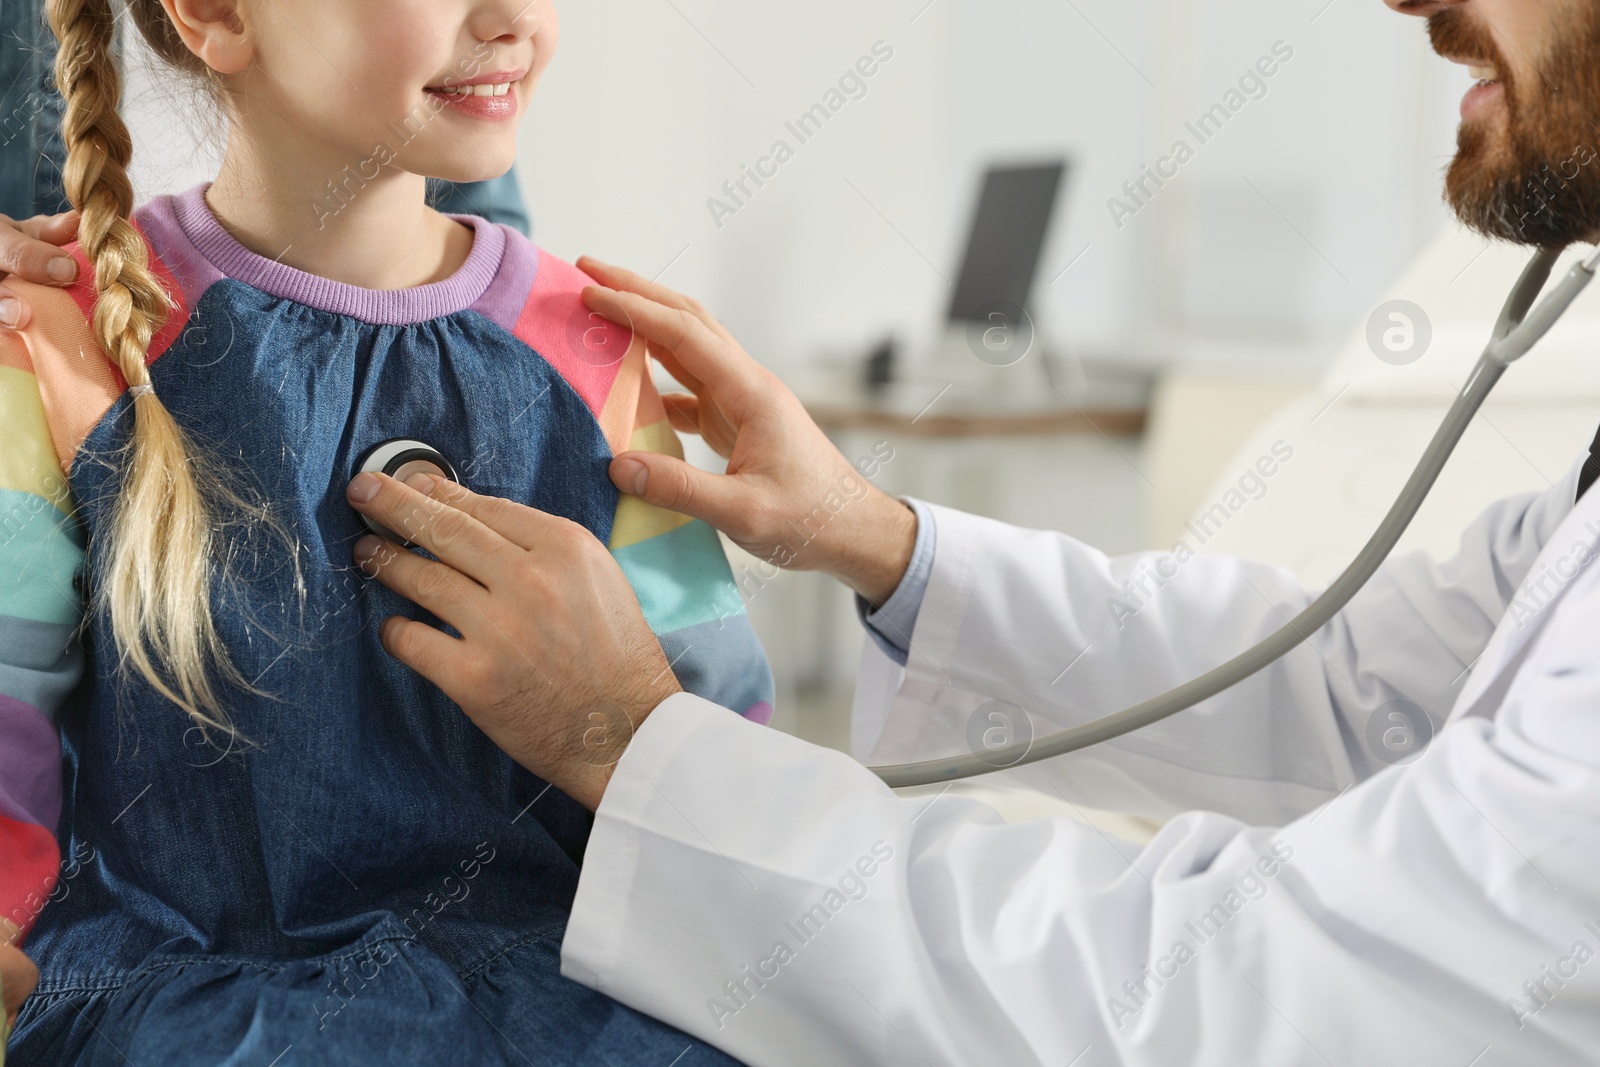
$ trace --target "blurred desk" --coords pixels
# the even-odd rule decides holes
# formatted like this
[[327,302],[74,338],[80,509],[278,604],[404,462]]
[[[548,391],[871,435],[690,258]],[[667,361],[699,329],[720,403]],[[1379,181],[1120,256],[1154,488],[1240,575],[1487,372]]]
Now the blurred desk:
[[1012,380],[1012,389],[982,391],[963,384],[923,381],[897,382],[875,391],[813,382],[796,390],[810,416],[846,455],[856,461],[879,460],[862,467],[886,492],[913,496],[1025,526],[1061,530],[1113,549],[1136,547],[1145,478],[1139,457],[1149,417],[1147,381],[1134,381],[1130,387],[1059,391],[1046,381]]
[[1075,361],[1069,365],[1057,360],[1025,367],[985,367],[968,357],[942,369],[947,372],[902,379],[868,389],[859,380],[836,372],[830,381],[816,375],[807,381],[791,383],[818,425],[831,432],[867,431],[923,438],[996,438],[1076,436],[1137,436],[1144,433],[1156,373],[1149,367],[1116,360]]
[[855,402],[809,400],[804,403],[813,420],[827,432],[874,431],[932,438],[1050,436],[1094,433],[1113,436],[1132,436],[1144,433],[1149,412],[1143,407],[1130,409],[1061,407],[1040,409],[984,410],[915,414],[863,398]]

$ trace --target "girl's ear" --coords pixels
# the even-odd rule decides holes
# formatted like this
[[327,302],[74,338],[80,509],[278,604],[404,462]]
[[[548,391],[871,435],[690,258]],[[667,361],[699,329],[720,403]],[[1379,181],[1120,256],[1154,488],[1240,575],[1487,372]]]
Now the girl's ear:
[[160,0],[184,45],[216,73],[226,75],[236,74],[246,69],[254,58],[253,40],[240,14],[238,0]]

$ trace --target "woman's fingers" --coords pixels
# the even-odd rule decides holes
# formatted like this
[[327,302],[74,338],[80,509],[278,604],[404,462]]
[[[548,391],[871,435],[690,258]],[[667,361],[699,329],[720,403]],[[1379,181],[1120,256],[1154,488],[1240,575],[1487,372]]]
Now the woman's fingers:
[[63,253],[58,246],[72,240],[77,228],[76,216],[37,217],[18,222],[0,214],[0,274],[12,274],[37,284],[64,285],[76,280],[78,270],[76,260]]
[[705,346],[721,340],[700,319],[687,310],[635,292],[601,286],[590,286],[583,290],[581,296],[590,309],[619,324],[629,326],[655,345],[661,345],[677,356],[691,344]]
[[10,944],[0,942],[0,992],[3,996],[3,1007],[8,1027],[14,1024],[21,1005],[36,987],[39,977],[37,969],[30,959],[19,949]]
[[25,329],[31,321],[31,308],[26,301],[4,285],[0,285],[0,327],[17,330]]
[[[77,235],[78,217],[76,211],[56,216],[38,216],[18,222],[0,214],[0,281],[10,274],[38,284],[64,285],[77,279],[78,267],[74,258],[63,254],[58,246],[70,241]],[[0,284],[0,328],[23,329],[31,323],[32,310],[27,301],[15,291]]]
[[58,246],[65,244],[77,238],[81,216],[75,209],[59,214],[46,216],[40,215],[16,223],[17,227],[33,238]]

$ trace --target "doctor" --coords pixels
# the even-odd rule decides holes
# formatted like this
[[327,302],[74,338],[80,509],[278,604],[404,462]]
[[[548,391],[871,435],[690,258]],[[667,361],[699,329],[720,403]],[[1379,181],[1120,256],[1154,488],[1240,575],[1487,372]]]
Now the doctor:
[[[429,515],[419,540],[444,562],[388,551],[373,557],[378,578],[458,627],[462,639],[398,618],[384,632],[389,651],[433,680],[517,760],[597,812],[563,954],[566,973],[757,1065],[1525,1065],[1600,1064],[1600,565],[1600,492],[1586,492],[1600,458],[1548,489],[1491,504],[1445,564],[1415,554],[1392,559],[1340,616],[1270,669],[1203,705],[1120,740],[1030,768],[1032,784],[1075,802],[1168,819],[1146,848],[1128,847],[1073,819],[1006,823],[989,807],[953,794],[899,798],[856,761],[777,733],[681,692],[607,551],[572,524],[449,486],[357,479],[351,502],[386,524]],[[630,273],[589,261],[591,307],[642,332],[692,394],[677,398],[674,420],[729,458],[729,475],[701,474],[665,456],[624,454],[610,468],[620,489],[712,522],[758,557],[833,574],[862,594],[871,641],[855,731],[857,754],[880,763],[960,752],[998,699],[1027,710],[1041,734],[1123,707],[1203,672],[1274,630],[1312,597],[1285,569],[1231,558],[1194,557],[1136,617],[1115,619],[1105,605],[1151,557],[1110,558],[1075,540],[873,493],[834,511],[808,543],[794,532],[858,476],[787,392],[698,304]],[[1600,236],[1600,0],[1388,0],[1396,10],[1425,17],[1436,50],[1484,77],[1467,97],[1446,193],[1460,217],[1485,233],[1524,244],[1558,244]],[[1434,735],[1421,757],[1398,763],[1379,739],[1390,729]]]

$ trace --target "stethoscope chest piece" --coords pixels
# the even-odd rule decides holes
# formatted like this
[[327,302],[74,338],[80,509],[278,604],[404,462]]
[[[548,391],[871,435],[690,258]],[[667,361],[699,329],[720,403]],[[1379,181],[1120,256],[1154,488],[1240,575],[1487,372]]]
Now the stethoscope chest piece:
[[[352,478],[358,473],[381,473],[402,481],[416,473],[429,473],[459,483],[460,479],[450,461],[435,448],[415,439],[390,439],[372,446],[360,458]],[[371,532],[408,549],[418,547],[406,538],[358,512],[362,522]]]

